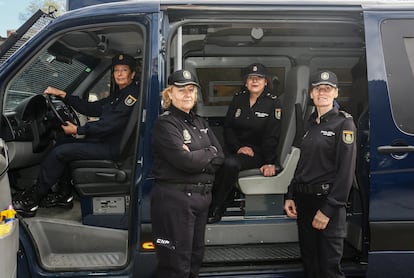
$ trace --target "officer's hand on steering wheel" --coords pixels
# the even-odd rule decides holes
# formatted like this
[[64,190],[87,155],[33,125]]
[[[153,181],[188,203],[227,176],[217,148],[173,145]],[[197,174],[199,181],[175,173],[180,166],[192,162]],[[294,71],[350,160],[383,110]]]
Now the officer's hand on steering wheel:
[[48,95],[52,95],[57,96],[63,98],[66,96],[66,92],[50,86],[48,87],[44,90],[44,93]]

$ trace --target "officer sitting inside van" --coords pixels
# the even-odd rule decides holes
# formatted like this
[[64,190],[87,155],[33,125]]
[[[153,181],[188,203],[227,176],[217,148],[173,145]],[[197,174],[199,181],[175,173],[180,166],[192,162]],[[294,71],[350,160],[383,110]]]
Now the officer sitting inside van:
[[[34,216],[40,205],[47,207],[60,206],[71,208],[73,198],[71,185],[63,178],[67,167],[70,162],[75,160],[96,159],[116,159],[119,155],[119,134],[125,127],[138,97],[138,87],[135,81],[135,74],[136,62],[134,58],[126,54],[120,54],[113,57],[112,62],[113,79],[116,85],[114,90],[108,97],[95,102],[91,102],[69,94],[57,88],[49,87],[43,93],[60,97],[64,103],[69,105],[79,112],[88,116],[99,117],[99,121],[89,122],[82,126],[78,126],[68,121],[61,127],[66,135],[84,135],[85,139],[65,138],[56,144],[42,163],[36,184],[27,189],[22,193],[15,196],[13,200],[14,209],[23,216],[30,217]],[[63,185],[58,193],[49,193],[50,189],[57,183]]]

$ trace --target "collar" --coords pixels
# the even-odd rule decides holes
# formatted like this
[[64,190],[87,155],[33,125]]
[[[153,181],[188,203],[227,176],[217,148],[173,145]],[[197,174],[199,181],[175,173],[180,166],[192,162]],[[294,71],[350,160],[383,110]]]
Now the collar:
[[[334,107],[326,113],[321,116],[320,119],[320,123],[329,121],[329,119],[339,114],[339,110],[335,107]],[[311,123],[316,124],[317,112],[316,110],[315,112],[313,112],[309,120]]]
[[177,108],[176,108],[172,103],[168,109],[173,115],[178,117],[184,120],[187,120],[192,122],[195,117],[195,113],[191,109],[189,113],[187,113]]

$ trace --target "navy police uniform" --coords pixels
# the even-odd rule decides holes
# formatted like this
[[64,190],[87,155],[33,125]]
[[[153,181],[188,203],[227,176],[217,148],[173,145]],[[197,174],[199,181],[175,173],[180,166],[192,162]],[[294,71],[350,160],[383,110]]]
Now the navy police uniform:
[[[56,183],[57,183],[64,173],[68,163],[75,160],[92,159],[117,159],[120,154],[119,139],[119,135],[125,127],[135,104],[138,98],[139,89],[136,83],[132,82],[131,84],[121,90],[116,86],[115,92],[112,92],[109,97],[103,99],[95,102],[88,102],[87,100],[67,94],[63,100],[67,104],[71,106],[77,111],[82,114],[95,117],[100,117],[98,121],[89,122],[82,126],[78,126],[76,134],[85,135],[85,139],[76,139],[72,138],[65,140],[63,144],[56,145],[51,151],[42,163],[38,181],[39,188],[38,191],[41,196],[46,195],[49,189]],[[136,63],[133,57],[125,54],[119,54],[112,59],[112,66],[121,64],[130,66],[135,72]],[[69,190],[67,187],[62,190]]]
[[[212,215],[210,222],[218,221],[225,208],[225,204],[237,181],[239,172],[242,170],[258,168],[266,164],[272,164],[278,166],[277,156],[276,151],[280,135],[282,109],[279,100],[265,87],[264,91],[260,95],[253,106],[250,107],[250,93],[246,88],[234,96],[229,106],[226,116],[224,126],[224,137],[226,145],[226,158],[223,166],[218,172],[214,188],[212,205],[210,214]],[[258,75],[265,78],[265,69],[263,65],[259,64],[251,64],[248,69],[248,74]],[[255,155],[252,157],[242,154],[237,154],[237,151],[244,146],[252,147]]]
[[[224,159],[224,155],[218,140],[209,128],[208,123],[192,111],[187,113],[177,108],[171,104],[167,111],[162,114],[156,122],[153,129],[152,140],[154,186],[152,190],[151,205],[152,231],[158,259],[157,277],[181,278],[188,277],[197,277],[204,253],[204,239],[208,210],[211,200],[211,190],[217,168],[221,165]],[[189,84],[194,84],[195,77],[191,74],[187,76],[188,71],[176,71],[169,80],[169,85],[182,86]],[[189,151],[183,149],[184,144],[188,147]]]
[[[289,186],[286,198],[295,200],[301,254],[307,276],[312,278],[345,277],[340,268],[340,263],[343,251],[343,241],[346,234],[346,205],[354,176],[356,156],[356,144],[355,139],[356,129],[351,115],[334,107],[330,111],[320,117],[320,123],[316,123],[317,111],[312,114],[305,128],[305,133],[301,145],[301,155],[295,173],[294,178]],[[318,210],[330,218],[327,226],[323,231],[312,228],[312,221]]]

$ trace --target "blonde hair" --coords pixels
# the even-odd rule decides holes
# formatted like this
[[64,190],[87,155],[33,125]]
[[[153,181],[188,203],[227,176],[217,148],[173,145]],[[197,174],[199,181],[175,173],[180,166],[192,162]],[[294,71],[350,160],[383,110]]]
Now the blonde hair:
[[[172,101],[169,95],[169,93],[171,93],[174,86],[175,85],[170,85],[164,89],[161,93],[162,100],[161,100],[163,110],[164,109],[168,109],[171,105]],[[196,86],[195,86],[197,91],[195,95],[194,102],[195,105],[197,103],[198,93],[198,89],[200,89]]]

